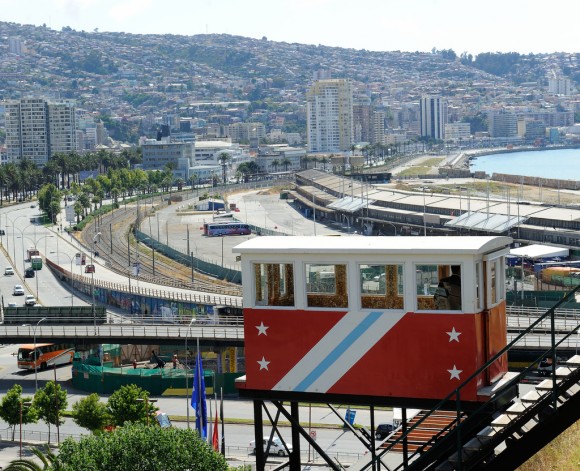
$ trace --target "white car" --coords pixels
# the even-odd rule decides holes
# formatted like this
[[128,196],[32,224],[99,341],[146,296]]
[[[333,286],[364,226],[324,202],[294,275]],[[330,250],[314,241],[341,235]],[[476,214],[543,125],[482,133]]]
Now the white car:
[[5,270],[4,274],[5,276],[9,276],[14,275],[14,270],[11,266],[7,266],[6,268],[5,266]]
[[17,284],[16,286],[15,284],[13,291],[13,295],[17,296],[20,295],[24,295],[25,293],[23,288],[22,285]]
[[[274,437],[270,443],[269,454],[272,455],[284,456],[292,452],[292,443],[286,443],[287,451],[283,443],[278,437]],[[255,455],[256,449],[255,444],[255,440],[250,441],[250,447]],[[263,439],[263,447],[265,453],[268,443],[268,439]]]
[[36,305],[37,302],[35,297],[32,295],[26,295],[25,298],[24,304],[27,306],[32,306]]

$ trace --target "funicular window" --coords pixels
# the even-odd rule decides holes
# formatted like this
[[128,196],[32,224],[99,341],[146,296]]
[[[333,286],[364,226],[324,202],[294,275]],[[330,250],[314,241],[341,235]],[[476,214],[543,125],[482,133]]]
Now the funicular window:
[[498,304],[502,300],[503,294],[501,279],[501,273],[500,269],[501,265],[501,259],[496,259],[490,262],[490,277],[491,299],[491,304],[494,305]]
[[254,264],[255,275],[256,297],[256,305],[273,306],[294,306],[294,289],[293,264],[271,264]]
[[306,264],[307,298],[307,305],[310,307],[340,307],[344,308],[348,307],[346,265],[342,264]]
[[461,274],[459,265],[450,265],[435,264],[431,265],[417,265],[416,270],[416,278],[417,310],[461,310]]
[[403,286],[403,266],[395,264],[389,265],[373,265],[363,264],[359,266],[361,293],[361,304],[362,308],[395,309],[403,309],[404,305]]

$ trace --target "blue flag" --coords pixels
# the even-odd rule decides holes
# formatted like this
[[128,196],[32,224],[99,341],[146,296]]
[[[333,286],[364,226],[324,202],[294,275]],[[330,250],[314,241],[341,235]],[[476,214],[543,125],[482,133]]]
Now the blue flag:
[[196,413],[196,429],[204,441],[207,437],[207,410],[205,385],[202,362],[201,353],[198,351],[194,374],[194,381],[191,401],[191,405]]

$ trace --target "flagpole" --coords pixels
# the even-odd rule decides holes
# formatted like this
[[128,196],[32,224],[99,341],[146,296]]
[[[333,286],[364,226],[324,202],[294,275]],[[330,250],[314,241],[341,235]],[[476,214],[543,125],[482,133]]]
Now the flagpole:
[[213,417],[212,414],[212,401],[210,396],[209,405],[209,416],[210,418],[209,423],[209,427],[207,437],[206,437],[208,444],[211,444],[211,442],[213,438],[213,426],[211,418]]
[[224,457],[225,455],[225,428],[224,424],[223,403],[223,388],[220,388],[220,394],[221,398],[220,407],[221,433],[222,431],[221,446],[221,452]]

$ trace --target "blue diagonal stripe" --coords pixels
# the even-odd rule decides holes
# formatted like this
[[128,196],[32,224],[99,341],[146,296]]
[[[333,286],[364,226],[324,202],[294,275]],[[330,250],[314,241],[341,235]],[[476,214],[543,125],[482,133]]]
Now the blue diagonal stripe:
[[326,357],[322,359],[318,366],[299,383],[294,389],[294,391],[304,391],[329,368],[332,364],[336,362],[338,358],[376,322],[381,316],[382,312],[371,312],[351,331]]

